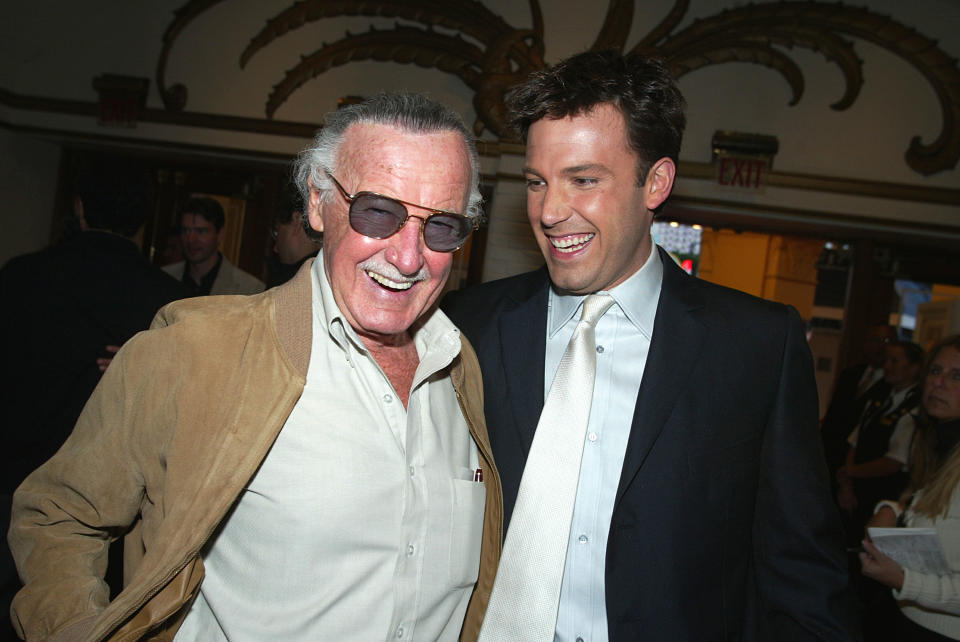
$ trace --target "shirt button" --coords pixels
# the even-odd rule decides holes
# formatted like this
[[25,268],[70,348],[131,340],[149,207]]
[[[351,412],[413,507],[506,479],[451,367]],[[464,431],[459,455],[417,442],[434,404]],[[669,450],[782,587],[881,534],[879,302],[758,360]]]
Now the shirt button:
[[[596,352],[601,355],[604,351],[604,347],[602,345],[598,345],[596,348]],[[577,639],[580,640],[580,638]]]
[[398,638],[402,638],[404,634],[404,630],[402,626],[399,626],[396,632],[396,637]]
[[584,544],[588,542],[588,538],[585,534],[581,534],[578,538],[578,542],[581,544]]
[[409,466],[408,470],[410,478],[415,476],[415,469],[413,466]]
[[415,552],[415,546],[412,544],[408,544],[407,549],[407,555],[409,556],[413,556]]
[[393,399],[392,395],[386,393],[383,397],[383,401],[386,403],[392,403]]
[[588,434],[588,438],[590,442],[595,442],[598,440],[598,436],[596,432],[591,432]]
[[577,637],[576,640],[576,642],[584,642],[583,638],[581,637]]

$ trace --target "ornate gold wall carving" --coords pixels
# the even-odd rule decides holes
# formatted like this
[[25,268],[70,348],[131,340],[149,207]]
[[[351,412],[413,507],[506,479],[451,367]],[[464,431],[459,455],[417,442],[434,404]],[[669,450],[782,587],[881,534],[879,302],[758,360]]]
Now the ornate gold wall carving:
[[[903,59],[921,74],[937,94],[943,119],[942,131],[931,144],[914,137],[905,153],[906,164],[924,176],[955,167],[960,157],[960,68],[933,40],[888,17],[862,8],[836,3],[795,0],[746,4],[696,21],[678,30],[689,6],[689,0],[676,0],[668,15],[630,50],[663,57],[677,77],[706,66],[735,62],[759,64],[779,72],[793,90],[792,105],[799,101],[804,91],[804,75],[788,53],[795,47],[817,50],[840,69],[847,85],[844,94],[830,107],[843,111],[855,102],[864,81],[862,64],[849,37],[870,41]],[[331,68],[362,60],[388,61],[412,64],[456,75],[474,92],[477,136],[485,129],[509,141],[503,102],[505,92],[530,72],[543,67],[544,36],[542,15],[538,0],[529,0],[533,28],[516,29],[475,0],[299,0],[270,19],[240,55],[240,67],[273,41],[309,23],[344,16],[361,16],[402,19],[409,23],[345,36],[301,57],[301,61],[285,73],[266,100],[265,110],[268,118],[305,83]],[[157,81],[166,109],[177,111],[185,108],[188,92],[182,84],[166,85],[166,62],[177,37],[196,16],[226,0],[190,0],[178,10],[165,33],[157,68]],[[610,0],[605,20],[591,48],[624,50],[633,18],[634,0]]]

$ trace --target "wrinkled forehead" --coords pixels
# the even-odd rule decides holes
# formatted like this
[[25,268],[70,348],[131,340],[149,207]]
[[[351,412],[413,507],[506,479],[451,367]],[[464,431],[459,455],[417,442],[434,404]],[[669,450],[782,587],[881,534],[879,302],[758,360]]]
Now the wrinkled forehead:
[[366,175],[395,176],[411,179],[438,181],[461,184],[465,193],[469,190],[472,169],[466,143],[458,132],[450,130],[423,132],[410,131],[397,126],[371,123],[357,123],[349,127],[344,134],[335,159],[334,172],[339,175],[352,175],[355,180]]

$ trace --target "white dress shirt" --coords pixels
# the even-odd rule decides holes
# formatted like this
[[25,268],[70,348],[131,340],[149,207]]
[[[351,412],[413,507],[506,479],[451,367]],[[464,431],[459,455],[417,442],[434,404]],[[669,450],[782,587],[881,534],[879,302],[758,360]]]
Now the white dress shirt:
[[[597,363],[594,392],[584,448],[561,590],[555,640],[559,642],[605,642],[608,638],[605,599],[605,555],[610,523],[638,393],[649,349],[664,269],[655,246],[642,268],[609,292],[615,302],[600,319],[595,330]],[[561,295],[552,290],[549,294],[544,382],[547,395],[565,349],[579,320],[579,312],[584,296]]]
[[175,639],[180,640],[267,640],[456,640],[478,572],[485,497],[484,483],[473,482],[478,456],[446,368],[460,352],[459,330],[438,310],[414,333],[419,359],[407,408],[338,309],[324,273],[322,252],[313,266],[313,339],[306,386],[267,457],[202,555],[206,572],[199,594]]

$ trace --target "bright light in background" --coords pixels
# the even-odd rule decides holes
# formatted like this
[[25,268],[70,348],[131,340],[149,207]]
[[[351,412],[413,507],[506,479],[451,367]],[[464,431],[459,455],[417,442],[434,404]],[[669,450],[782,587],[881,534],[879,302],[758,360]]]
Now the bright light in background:
[[700,225],[692,226],[673,221],[669,222],[655,221],[651,227],[651,234],[655,243],[671,254],[688,273],[696,275],[700,256],[702,229]]

